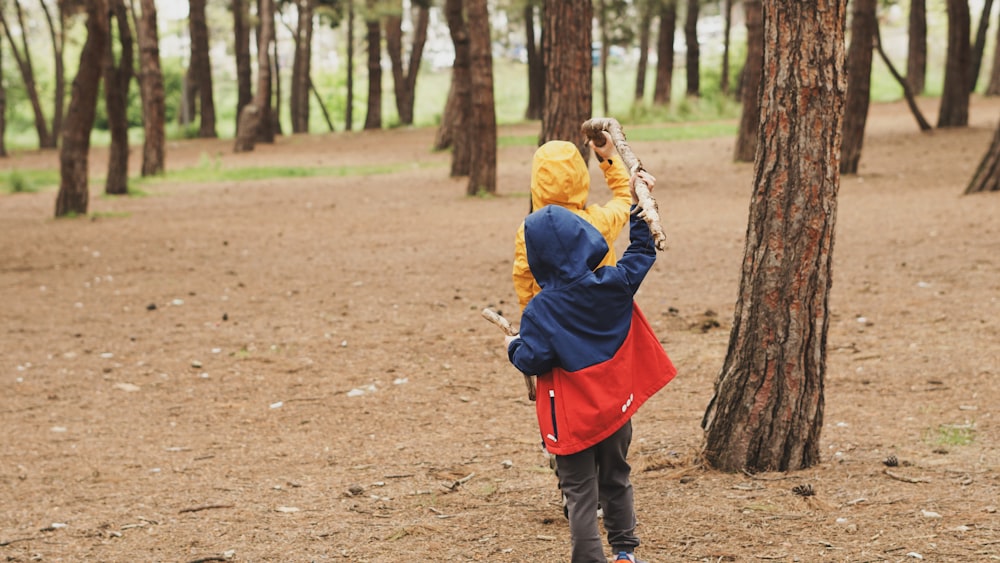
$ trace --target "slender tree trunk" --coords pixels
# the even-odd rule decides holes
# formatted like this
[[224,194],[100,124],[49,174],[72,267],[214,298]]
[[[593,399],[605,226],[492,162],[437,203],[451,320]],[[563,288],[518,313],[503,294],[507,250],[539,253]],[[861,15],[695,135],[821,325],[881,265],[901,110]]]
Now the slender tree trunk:
[[730,49],[732,0],[724,0],[723,14],[724,22],[724,27],[722,65],[720,83],[720,89],[723,94],[729,94],[730,88],[730,65],[729,61],[730,57]]
[[[274,143],[275,137],[283,134],[280,116],[283,98],[282,93],[281,68],[281,61],[276,36],[272,34],[271,47],[271,55],[272,69],[269,93],[269,101],[267,110],[269,117],[269,127],[261,131],[259,142]],[[272,6],[277,12],[278,0],[272,0]],[[273,23],[276,19],[274,10],[271,17]],[[276,31],[276,25],[272,23],[272,29]]]
[[496,192],[497,161],[497,134],[493,87],[492,47],[487,0],[467,0],[470,45],[471,93],[471,109],[469,127],[471,133],[468,138],[471,146],[469,183],[466,190],[469,195],[484,193],[492,194]]
[[87,214],[89,201],[88,176],[88,159],[90,144],[90,136],[94,121],[105,51],[109,36],[108,6],[106,0],[87,0],[86,6],[87,18],[87,35],[82,50],[77,74],[73,82],[71,99],[68,108],[60,153],[60,186],[56,201],[55,216],[61,217],[73,214]]
[[925,132],[933,129],[923,116],[917,104],[914,96],[907,81],[900,74],[892,63],[885,51],[882,45],[879,29],[878,19],[876,17],[875,22],[875,43],[877,51],[890,72],[900,85],[904,93],[904,97],[921,131]]
[[35,126],[39,141],[39,148],[55,148],[57,143],[56,139],[50,135],[46,118],[42,108],[35,80],[34,71],[28,46],[28,32],[23,20],[23,14],[19,0],[14,0],[22,42],[22,50],[19,51],[17,44],[11,31],[10,26],[2,10],[0,10],[0,23],[3,27],[11,49],[11,53],[18,67],[24,83],[25,91],[32,107]]
[[966,189],[965,194],[976,193],[990,191],[1000,191],[1000,126],[998,126],[988,150],[981,161],[972,179]]
[[686,69],[687,87],[686,94],[689,96],[700,96],[700,49],[698,41],[697,27],[700,4],[700,0],[688,0],[685,26],[686,54]]
[[[274,53],[271,51],[272,45],[276,45],[275,37],[276,31],[276,0],[257,0],[257,20],[256,27],[257,35],[256,40],[258,52],[258,65],[260,61],[259,52],[264,51],[267,55],[267,65],[266,80],[262,80],[258,66],[258,88],[264,88],[263,93],[255,92],[254,103],[260,103],[256,107],[256,111],[259,117],[256,121],[255,136],[255,143],[273,143],[277,132],[278,113],[280,106],[280,92],[275,96],[275,84],[280,84]],[[268,30],[265,34],[264,27],[266,23]]]
[[989,20],[992,10],[993,0],[984,0],[984,4],[978,24],[975,42],[971,52],[972,59],[970,73],[970,92],[975,92],[981,68],[989,24]]
[[861,156],[870,98],[870,88],[876,20],[877,0],[853,0],[853,12],[851,22],[851,40],[847,55],[847,69],[848,83],[845,113],[843,123],[843,131],[840,174],[857,174]]
[[654,103],[660,105],[668,105],[671,100],[674,62],[674,44],[676,28],[676,0],[660,0],[659,25],[657,47],[658,58],[656,78],[654,92]]
[[526,49],[528,73],[528,103],[524,119],[539,120],[542,116],[542,108],[544,101],[545,71],[542,61],[542,55],[536,42],[535,12],[536,2],[532,1],[525,3],[524,14],[526,30]]
[[926,0],[911,0],[910,7],[908,29],[908,45],[907,80],[914,94],[919,95],[924,91],[925,85],[927,50],[927,33]]
[[330,132],[334,132],[335,128],[325,103],[322,97],[311,80],[309,81],[309,88],[313,94],[319,107]]
[[53,103],[53,114],[51,136],[54,142],[58,143],[61,133],[65,107],[65,67],[64,62],[65,24],[64,3],[61,1],[57,2],[57,19],[53,18],[50,10],[45,0],[39,0],[48,24],[53,51],[55,87]]
[[641,7],[642,11],[640,16],[639,27],[639,58],[637,64],[637,70],[635,94],[634,99],[638,102],[642,102],[644,98],[645,87],[648,64],[648,53],[650,45],[651,35],[651,25],[653,17],[653,6],[654,2],[651,0],[645,0]]
[[463,0],[445,0],[445,13],[455,52],[449,98],[450,110],[447,106],[441,129],[447,129],[453,148],[450,173],[451,177],[469,176],[471,168],[471,130],[472,90],[470,60],[470,37],[463,9]]
[[741,280],[728,351],[702,424],[706,431],[703,455],[710,465],[725,472],[787,471],[808,468],[820,462],[820,435],[823,421],[824,387],[834,231],[837,207],[842,114],[845,102],[844,29],[847,0],[768,0],[763,9],[765,55],[762,93],[763,119],[760,131]]
[[1000,25],[998,25],[995,40],[993,58],[989,81],[984,93],[988,96],[995,96],[1000,95]]
[[203,138],[217,138],[216,130],[212,75],[211,71],[209,37],[205,11],[207,0],[189,0],[190,8],[189,25],[191,41],[191,70],[198,88],[200,121],[199,136]]
[[298,20],[295,32],[295,43],[290,100],[289,99],[293,133],[308,133],[310,110],[309,98],[311,79],[311,49],[313,33],[313,20],[315,0],[296,0],[298,11]]
[[6,131],[6,116],[7,96],[3,70],[3,43],[0,39],[0,157],[8,157],[5,141]]
[[354,0],[346,0],[347,4],[347,78],[347,94],[345,114],[345,130],[350,132],[353,128],[354,83]]
[[947,0],[948,18],[948,42],[943,93],[941,97],[937,127],[964,127],[968,125],[970,94],[968,86],[970,82],[969,75],[971,64],[970,29],[970,17],[968,0]]
[[273,39],[274,31],[274,24],[272,0],[258,0],[258,14],[268,15],[272,13],[272,17],[264,17],[260,18],[258,37],[258,58],[257,62],[258,72],[257,89],[253,101],[244,108],[239,117],[238,133],[234,147],[234,152],[249,152],[254,150],[262,128],[270,129],[268,108],[270,103],[271,66],[269,45]]
[[592,116],[592,81],[591,38],[592,6],[590,2],[573,3],[562,0],[544,0],[543,61],[546,71],[546,83],[540,144],[552,140],[563,140],[575,142],[585,159],[589,159],[589,148],[580,132],[581,124]]
[[165,171],[165,93],[163,74],[161,69],[158,42],[157,14],[154,0],[141,0],[142,14],[138,24],[140,47],[140,66],[143,107],[144,141],[142,167],[142,176],[149,176],[161,174]]
[[764,60],[764,34],[762,4],[761,0],[745,0],[744,5],[747,34],[747,56],[743,70],[740,90],[742,103],[741,119],[733,159],[738,162],[753,162],[756,154],[761,116],[760,91]]
[[234,46],[236,65],[237,89],[237,127],[239,116],[245,106],[251,103],[253,97],[252,88],[252,67],[250,49],[249,11],[246,0],[232,0],[231,5],[234,27]]
[[198,92],[197,78],[194,74],[190,62],[188,67],[182,76],[181,93],[182,91],[181,103],[181,107],[178,113],[178,123],[183,126],[188,126],[194,121],[194,117],[196,113]]
[[103,73],[106,111],[111,139],[105,189],[105,193],[111,195],[124,195],[128,193],[128,170],[129,148],[127,105],[128,93],[133,73],[133,40],[127,10],[123,0],[110,0],[109,5],[112,16],[117,25],[119,41],[121,48],[120,58],[116,66],[114,43],[111,39],[114,35],[109,33],[109,40],[106,47]]
[[601,38],[600,61],[601,83],[601,91],[603,115],[610,115],[609,102],[608,73],[607,71],[608,59],[610,51],[606,0],[598,0],[599,13],[598,15]]
[[365,130],[380,129],[382,125],[381,108],[382,102],[381,89],[382,75],[380,60],[381,56],[381,29],[377,17],[372,15],[373,7],[372,0],[369,0],[368,11],[366,18],[368,59],[368,92],[367,113],[364,128]]
[[429,19],[429,10],[427,4],[419,4],[408,61],[404,70],[402,39],[402,16],[395,14],[385,18],[386,38],[386,48],[391,61],[396,106],[401,125],[412,125],[416,80],[427,34]]

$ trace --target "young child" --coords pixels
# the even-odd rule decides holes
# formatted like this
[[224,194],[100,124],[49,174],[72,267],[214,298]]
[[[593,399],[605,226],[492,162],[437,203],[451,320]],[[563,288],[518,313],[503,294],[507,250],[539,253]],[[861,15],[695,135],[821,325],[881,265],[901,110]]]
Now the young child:
[[572,545],[572,563],[606,563],[596,512],[599,500],[604,510],[604,525],[612,551],[622,561],[635,562],[634,549],[639,545],[627,454],[632,438],[631,417],[642,404],[675,376],[676,370],[632,297],[655,261],[656,252],[648,226],[634,213],[630,219],[630,245],[616,265],[599,267],[609,248],[604,236],[587,221],[560,206],[548,205],[528,216],[523,227],[527,261],[542,291],[532,298],[522,313],[519,336],[507,338],[509,361],[525,374],[538,374],[536,414],[546,449],[555,455],[561,489],[566,497]]
[[[588,204],[590,176],[587,166],[575,144],[565,141],[549,141],[537,149],[533,158],[531,180],[531,192],[532,210],[538,210],[547,205],[557,205],[573,211],[595,226],[604,237],[609,248],[600,265],[614,265],[616,260],[614,249],[615,241],[627,223],[631,198],[628,173],[620,158],[612,158],[616,149],[608,133],[604,132],[606,142],[600,148],[590,143],[614,197],[604,205]],[[521,310],[541,290],[528,266],[524,243],[524,224],[518,228],[515,240],[515,254],[512,277]]]

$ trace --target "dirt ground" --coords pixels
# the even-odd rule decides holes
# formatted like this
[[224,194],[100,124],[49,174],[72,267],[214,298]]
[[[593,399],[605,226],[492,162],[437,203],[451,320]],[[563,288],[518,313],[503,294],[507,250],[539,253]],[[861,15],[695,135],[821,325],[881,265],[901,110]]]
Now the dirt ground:
[[[89,218],[53,221],[54,191],[0,196],[0,358],[0,559],[7,561],[200,561],[515,562],[568,560],[569,534],[520,376],[506,361],[501,333],[479,315],[488,306],[517,322],[518,313],[509,275],[513,232],[526,213],[531,146],[500,150],[498,198],[466,198],[464,181],[448,179],[449,155],[430,152],[432,129],[283,138],[250,154],[234,155],[229,140],[176,142],[169,147],[168,167],[175,170],[210,161],[221,167],[387,165],[380,174],[196,184],[164,182],[147,187],[148,197],[108,199],[94,185]],[[920,134],[903,104],[873,106],[859,176],[843,177],[837,220],[821,464],[800,473],[721,474],[698,465],[700,422],[726,351],[743,247],[753,166],[731,162],[732,138],[632,144],[658,181],[657,193],[670,242],[637,298],[680,371],[677,378],[638,412],[632,453],[642,558],[652,561],[997,561],[1000,550],[1000,194],[960,195],[994,133],[1000,101],[973,98],[970,128]],[[57,166],[58,155],[27,153],[0,161],[1,169]],[[609,194],[593,163],[595,202]],[[101,175],[106,152],[94,149],[92,168]],[[501,128],[501,133],[532,134],[537,125]],[[933,122],[937,102],[927,99],[923,109]],[[812,486],[814,497],[792,493],[796,486]]]

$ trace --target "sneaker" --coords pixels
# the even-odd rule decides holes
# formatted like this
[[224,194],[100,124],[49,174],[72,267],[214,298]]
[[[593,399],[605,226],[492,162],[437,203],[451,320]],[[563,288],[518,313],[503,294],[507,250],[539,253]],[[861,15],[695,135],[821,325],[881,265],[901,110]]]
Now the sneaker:
[[622,551],[617,554],[617,558],[613,561],[622,561],[630,563],[647,563],[635,558],[634,554]]

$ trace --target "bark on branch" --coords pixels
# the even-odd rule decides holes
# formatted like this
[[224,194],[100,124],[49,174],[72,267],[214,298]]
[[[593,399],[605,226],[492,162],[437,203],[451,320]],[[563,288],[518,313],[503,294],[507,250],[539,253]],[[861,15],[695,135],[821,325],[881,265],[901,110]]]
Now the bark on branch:
[[[624,163],[632,176],[644,168],[628,144],[621,125],[615,118],[593,118],[583,122],[582,131],[597,146],[603,146],[605,139],[601,132],[607,131]],[[639,215],[649,226],[656,248],[661,251],[666,250],[666,236],[661,225],[657,204],[650,191],[648,185],[638,176],[635,182],[635,191],[640,210]]]
[[[518,330],[511,325],[507,319],[490,309],[483,309],[482,316],[502,330],[507,336],[518,336]],[[536,398],[536,389],[535,376],[525,375],[524,377],[529,399],[534,402]]]

